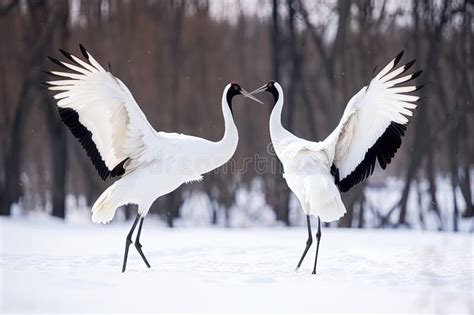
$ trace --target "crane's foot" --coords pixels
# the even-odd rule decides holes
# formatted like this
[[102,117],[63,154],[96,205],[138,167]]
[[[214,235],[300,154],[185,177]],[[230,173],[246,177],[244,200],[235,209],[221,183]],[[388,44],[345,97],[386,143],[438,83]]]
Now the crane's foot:
[[135,247],[143,260],[147,267],[149,268],[151,267],[144,254],[141,248],[142,248],[142,246],[137,240],[135,243]]
[[142,218],[141,217],[140,222],[138,229],[137,236],[135,242],[135,247],[143,260],[147,267],[150,268],[150,265],[145,256],[141,248],[142,248],[142,246],[140,242],[140,237],[142,229],[144,218]]
[[316,248],[316,252],[314,266],[312,274],[316,274],[317,263],[319,250],[321,235],[321,224],[319,216],[318,218],[318,230],[316,234],[317,243]]

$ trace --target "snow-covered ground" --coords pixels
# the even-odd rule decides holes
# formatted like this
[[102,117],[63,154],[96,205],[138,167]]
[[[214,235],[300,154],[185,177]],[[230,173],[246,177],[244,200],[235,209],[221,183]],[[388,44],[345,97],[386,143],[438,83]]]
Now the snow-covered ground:
[[317,276],[310,275],[314,254],[314,246],[299,272],[293,271],[306,241],[306,228],[260,228],[238,229],[183,227],[169,230],[151,221],[145,223],[142,238],[143,248],[153,268],[147,269],[132,246],[127,273],[120,273],[125,236],[130,224],[95,225],[80,223],[64,223],[51,220],[43,221],[18,219],[0,219],[1,242],[0,255],[0,313],[125,312],[380,312],[474,313],[473,298],[473,235],[414,231],[323,229]]

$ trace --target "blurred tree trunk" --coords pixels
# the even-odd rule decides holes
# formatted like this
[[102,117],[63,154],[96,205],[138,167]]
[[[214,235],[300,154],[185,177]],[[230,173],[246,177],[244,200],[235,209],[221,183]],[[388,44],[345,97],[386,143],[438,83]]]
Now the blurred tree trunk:
[[166,195],[165,203],[166,217],[167,226],[171,228],[174,227],[174,219],[178,216],[179,212],[179,208],[181,204],[181,195],[178,190],[176,190]]
[[180,115],[181,112],[178,103],[178,96],[180,92],[180,76],[182,75],[180,70],[182,62],[181,57],[181,47],[183,28],[183,21],[185,10],[185,1],[174,1],[172,5],[172,12],[173,32],[171,32],[170,43],[172,63],[171,88],[171,100],[173,112],[172,117],[175,128],[179,129],[181,124]]
[[[437,199],[436,171],[434,165],[434,153],[430,145],[427,149],[427,168],[426,173],[428,181],[429,186],[430,204],[430,208],[436,215],[438,219],[439,223],[439,230],[444,230],[443,221]],[[421,207],[419,211],[422,211]]]
[[130,220],[135,217],[134,213],[132,212],[136,209],[136,205],[132,204],[128,204],[122,207],[124,212],[125,219],[126,221]]
[[[449,117],[451,121],[449,125],[448,136],[449,142],[448,142],[450,158],[449,160],[449,164],[451,176],[451,184],[453,196],[453,230],[458,232],[458,227],[459,211],[456,196],[456,190],[459,185],[458,175],[459,169],[459,164],[458,160],[459,156],[459,142],[461,138],[460,132],[459,134],[461,117],[460,113],[454,108],[452,115],[449,111],[447,106],[448,102],[448,97],[443,85],[440,85],[436,90],[442,105],[445,104],[443,107],[445,117]],[[430,182],[435,182],[434,175],[434,166],[432,165],[433,153],[430,147],[427,151],[431,154],[428,159],[430,166],[430,171],[429,175],[430,189],[433,184]],[[440,223],[440,229],[443,228],[442,216],[438,208],[437,213]],[[440,74],[438,63],[433,70],[438,77]],[[431,194],[436,194],[436,191]],[[433,205],[433,198],[432,203]]]
[[280,52],[280,41],[279,18],[279,14],[278,10],[279,6],[279,0],[272,0],[272,19],[271,30],[272,56],[272,60],[273,80],[278,81],[280,80],[280,60],[279,56]]
[[[50,133],[50,138],[52,142],[52,166],[53,172],[52,195],[52,216],[64,219],[66,215],[65,210],[66,185],[67,163],[68,162],[65,134],[65,129],[61,122],[59,117],[55,112],[56,105],[46,97],[42,105],[47,113],[48,119],[45,120],[48,124]],[[58,3],[58,16],[60,33],[59,38],[60,43],[64,45],[68,42],[69,32],[68,28],[69,12],[68,2],[66,1]]]
[[[456,190],[458,186],[457,175],[457,168],[456,170],[452,170],[451,179],[451,184],[453,200],[453,231],[457,232],[459,230],[458,226],[459,216],[459,212],[456,193]],[[455,161],[453,164],[452,162],[452,166],[453,168],[457,164]]]
[[363,193],[365,186],[365,182],[355,186],[351,189],[351,193],[343,195],[347,213],[339,220],[338,225],[340,227],[352,227],[353,220],[354,216],[354,210],[358,205],[362,208],[362,203],[364,199],[364,195]]
[[[436,195],[437,191],[436,180],[436,171],[434,168],[434,154],[432,146],[428,146],[427,151],[427,155],[428,159],[427,164],[427,177],[429,185],[430,203],[429,209],[432,209],[438,217],[439,221],[439,229],[442,230],[443,228],[443,222],[438,204]],[[420,54],[420,49],[419,20],[418,10],[419,6],[419,0],[415,0],[413,10],[415,19],[415,23],[416,43],[415,41],[416,49],[416,58],[419,58]],[[422,209],[420,205],[420,217],[422,217]]]
[[[307,87],[306,83],[303,79],[300,86],[300,91],[302,100],[302,104],[304,105],[306,112],[306,116],[305,114],[307,126],[309,130],[311,136],[314,141],[318,141],[318,134],[316,126],[314,106],[313,102],[310,99],[309,92],[308,94],[309,87]],[[301,64],[304,64],[304,56],[301,56],[302,60]]]
[[[6,133],[8,129],[7,122],[7,115],[8,117],[7,106],[6,85],[5,80],[0,80],[0,94],[1,98],[0,102],[0,108],[3,110],[0,113],[0,133]],[[0,193],[0,215],[2,215],[3,211],[7,211],[3,206],[7,203],[3,200],[6,196],[4,195],[6,182],[5,173],[6,169],[4,168],[5,162],[5,150],[1,150],[0,153]],[[5,149],[8,141],[3,136],[0,140],[0,146]],[[5,47],[0,47],[0,59],[7,55],[4,52]],[[0,73],[6,73],[4,63],[0,63]]]
[[[184,1],[176,1],[171,4],[173,15],[172,14],[173,24],[173,30],[170,41],[171,43],[171,53],[173,68],[171,79],[171,101],[173,112],[172,114],[173,124],[178,131],[181,125],[180,120],[180,113],[182,113],[178,104],[180,91],[180,81],[181,71],[180,71],[182,62],[181,57],[181,48],[183,24],[186,2]],[[181,188],[178,188],[167,195],[165,203],[166,207],[166,221],[169,228],[174,226],[173,222],[175,218],[179,216],[179,208],[181,204]]]
[[31,30],[32,35],[38,38],[37,43],[33,48],[29,62],[24,75],[20,90],[20,96],[15,111],[13,122],[8,133],[7,146],[5,156],[5,163],[4,167],[6,180],[3,195],[2,203],[0,210],[0,215],[10,215],[10,207],[13,203],[17,202],[22,195],[21,179],[22,143],[23,143],[22,132],[24,125],[24,121],[32,103],[30,97],[30,93],[33,86],[39,84],[40,74],[38,68],[42,63],[52,41],[53,32],[59,21],[58,16],[57,8],[54,6],[45,26],[42,30],[36,26],[44,21],[49,9],[46,1],[37,1],[28,7],[31,18],[34,26]]
[[[407,205],[411,184],[427,150],[426,140],[430,133],[427,114],[427,110],[425,102],[421,101],[415,117],[415,134],[412,147],[413,151],[411,155],[405,182],[400,201],[400,209],[398,221],[398,225],[407,225],[406,219]],[[442,32],[449,18],[448,14],[449,0],[444,0],[439,17],[439,23],[429,27],[434,30],[428,33],[428,54],[423,79],[425,81],[429,81],[431,73],[438,59],[442,43]],[[416,45],[419,45],[420,40],[418,27],[420,19],[419,17],[420,11],[418,0],[414,0],[413,5],[413,11],[415,23],[415,35]],[[434,16],[435,5],[424,2],[424,9],[427,16]],[[419,49],[417,49],[416,55],[416,59],[419,59]],[[431,19],[426,23],[434,23]],[[425,15],[424,19],[428,19]]]
[[474,208],[472,198],[471,184],[470,169],[469,164],[465,164],[463,168],[461,170],[463,175],[460,179],[460,188],[466,202],[466,208],[462,216],[466,218],[469,217],[473,217],[474,215]]
[[365,224],[364,216],[365,210],[366,201],[365,203],[365,197],[364,195],[364,199],[360,201],[359,205],[358,220],[358,228],[364,228]]
[[[473,22],[474,4],[471,2],[470,8],[466,8],[463,17],[463,23],[461,37],[461,41],[460,58],[451,58],[456,64],[456,70],[461,76],[461,83],[465,92],[465,98],[471,101],[461,101],[460,112],[460,119],[457,132],[461,135],[468,135],[472,126],[472,118],[474,114],[473,107],[474,94],[473,90],[474,84],[473,80],[474,62],[472,56],[474,52],[474,40],[472,24]],[[462,214],[463,218],[474,217],[474,212],[473,197],[471,183],[471,165],[474,165],[474,151],[469,144],[472,143],[471,137],[461,137],[460,142],[460,147],[462,151],[459,154],[460,160],[458,182],[461,192],[466,204],[466,208]],[[467,6],[467,2],[464,4]]]
[[423,191],[421,182],[420,178],[417,177],[414,181],[416,186],[417,193],[417,197],[419,210],[419,218],[421,229],[424,230],[426,229],[426,225],[424,217],[424,213],[423,202],[424,191]]
[[209,198],[210,202],[212,216],[211,214],[211,220],[210,224],[213,225],[217,225],[218,221],[219,201],[219,189],[216,187],[218,174],[214,172],[210,172],[207,176],[208,176],[208,180],[204,180],[202,184],[205,192]]
[[[79,174],[81,174],[83,179],[85,183],[83,193],[85,195],[88,205],[92,206],[93,202],[97,199],[102,191],[104,186],[102,180],[97,177],[97,173],[95,169],[90,162],[90,160],[85,153],[81,147],[81,146],[74,142],[72,145],[69,145],[69,150],[72,150],[71,154],[68,154],[68,164],[70,164],[71,158],[74,155],[77,159],[76,166]],[[66,139],[74,140],[70,136],[66,136]],[[68,141],[66,141],[66,149],[68,146]],[[71,172],[71,169],[68,170]]]
[[44,109],[47,115],[46,120],[50,134],[51,146],[52,151],[51,158],[53,172],[51,190],[52,188],[52,216],[64,219],[66,214],[65,209],[66,183],[67,159],[67,153],[64,126],[62,125],[59,117],[54,109],[56,105],[47,98],[46,97],[40,105],[47,108]]
[[288,92],[285,104],[287,109],[287,114],[282,117],[283,122],[287,129],[292,130],[293,117],[296,110],[295,110],[297,102],[296,97],[301,78],[301,54],[299,44],[295,27],[295,23],[296,7],[298,4],[296,0],[287,0],[289,16],[288,18],[290,38],[289,39],[290,52],[291,68],[290,80],[289,85]]

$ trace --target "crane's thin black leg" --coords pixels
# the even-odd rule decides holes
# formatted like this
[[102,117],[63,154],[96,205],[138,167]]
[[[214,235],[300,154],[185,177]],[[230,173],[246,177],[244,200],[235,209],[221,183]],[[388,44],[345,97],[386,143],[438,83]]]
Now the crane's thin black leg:
[[132,238],[131,240],[135,227],[136,229],[136,226],[140,217],[138,214],[126,238],[125,250],[123,264],[122,273],[125,272],[128,255],[129,249],[130,244],[132,243]]
[[135,242],[135,246],[138,252],[142,258],[148,268],[150,268],[150,265],[147,260],[141,248],[142,248],[142,246],[140,242],[140,236],[144,219],[143,216],[140,220],[140,224],[139,225],[137,234]]
[[311,216],[307,215],[307,220],[308,234],[308,238],[306,242],[306,246],[298,264],[296,268],[297,271],[300,267],[308,251],[312,244],[313,239],[312,238],[311,225],[310,221],[310,217]]
[[314,267],[312,274],[316,274],[316,270],[317,264],[318,254],[320,242],[321,236],[321,222],[319,216],[318,219],[318,229],[316,235],[317,242],[316,253]]

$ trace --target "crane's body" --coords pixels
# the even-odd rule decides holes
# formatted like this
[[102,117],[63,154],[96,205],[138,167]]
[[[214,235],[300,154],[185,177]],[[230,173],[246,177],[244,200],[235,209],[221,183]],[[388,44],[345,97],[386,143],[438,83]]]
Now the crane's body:
[[243,95],[260,102],[235,83],[229,84],[224,89],[221,103],[225,130],[222,139],[216,142],[189,135],[156,131],[149,123],[127,87],[117,78],[107,71],[80,45],[85,61],[63,50],[59,50],[71,62],[66,62],[50,57],[50,60],[67,71],[53,71],[47,72],[61,79],[46,82],[48,89],[54,91],[59,113],[62,120],[82,145],[103,180],[112,177],[121,177],[104,191],[92,207],[92,221],[99,223],[107,223],[112,220],[118,207],[129,204],[138,204],[138,214],[127,237],[122,271],[125,271],[129,248],[134,230],[139,222],[135,246],[147,266],[150,267],[141,249],[140,237],[143,221],[154,201],[158,198],[171,192],[184,183],[202,180],[202,175],[226,163],[235,152],[238,142],[238,132],[232,116],[232,98],[237,95]]
[[[223,104],[222,108],[225,122],[225,133],[222,139],[216,142],[193,136],[175,133],[157,132],[150,146],[155,148],[155,152],[150,152],[149,161],[136,165],[129,164],[131,170],[127,172],[127,163],[125,163],[125,173],[100,196],[92,208],[92,221],[99,223],[107,223],[112,219],[117,208],[122,205],[131,204],[138,204],[138,212],[140,216],[144,217],[153,203],[156,199],[173,191],[183,184],[202,180],[202,175],[226,163],[232,156],[236,149],[238,142],[238,132],[228,105],[223,96]],[[224,92],[226,94],[227,87]]]
[[412,66],[415,60],[395,69],[402,56],[403,51],[385,67],[365,86],[350,99],[339,123],[332,133],[324,141],[316,142],[299,138],[283,127],[281,121],[284,99],[283,90],[277,82],[271,81],[264,86],[252,92],[253,94],[265,91],[271,93],[274,98],[274,106],[269,120],[270,136],[276,153],[284,168],[283,176],[292,192],[296,195],[307,217],[308,239],[305,249],[297,267],[299,268],[312,242],[310,219],[311,214],[318,218],[317,247],[313,273],[316,273],[316,269],[321,231],[320,221],[329,222],[337,220],[347,213],[339,192],[345,192],[371,175],[377,160],[383,169],[387,166],[400,146],[408,121],[407,116],[411,116],[419,97],[406,94],[419,89],[423,86],[397,86],[417,77],[422,71],[400,77],[398,77]]
[[335,152],[335,146],[328,141],[318,142],[309,141],[298,137],[286,130],[281,123],[281,114],[283,103],[283,93],[279,99],[272,112],[270,119],[270,133],[275,152],[284,167],[284,177],[289,187],[294,193],[300,202],[302,208],[306,215],[313,215],[327,222],[339,219],[345,213],[345,209],[331,171],[331,167]]

